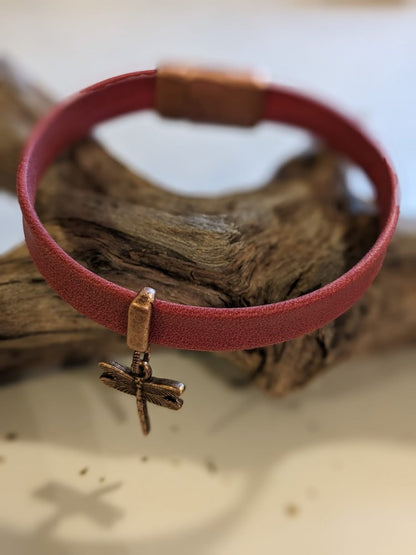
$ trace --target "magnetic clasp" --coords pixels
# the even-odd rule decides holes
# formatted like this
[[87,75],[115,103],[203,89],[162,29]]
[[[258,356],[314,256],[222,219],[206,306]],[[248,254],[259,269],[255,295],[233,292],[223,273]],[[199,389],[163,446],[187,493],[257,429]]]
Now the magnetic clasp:
[[149,349],[149,341],[152,307],[155,297],[155,289],[148,287],[144,287],[138,294],[129,306],[127,334],[127,343],[128,347],[141,353],[146,353]]
[[163,117],[180,118],[186,118],[194,121],[244,126],[253,126],[262,119],[266,87],[266,80],[252,73],[230,72],[194,67],[175,65],[164,65],[157,69],[155,108]]

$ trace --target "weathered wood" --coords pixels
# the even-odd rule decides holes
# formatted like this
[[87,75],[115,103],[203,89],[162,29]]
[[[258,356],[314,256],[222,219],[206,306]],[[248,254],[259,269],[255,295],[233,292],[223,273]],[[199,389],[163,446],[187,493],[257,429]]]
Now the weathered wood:
[[[61,156],[44,178],[39,195],[38,210],[49,231],[65,250],[87,267],[105,278],[135,290],[148,285],[155,288],[160,298],[177,302],[208,306],[233,307],[269,303],[301,295],[335,279],[358,260],[374,239],[376,231],[376,218],[369,207],[353,202],[346,189],[339,162],[333,154],[324,151],[302,156],[286,164],[259,190],[214,198],[188,198],[165,191],[126,169],[93,140],[87,139]],[[313,333],[285,344],[245,351],[217,354],[237,364],[241,375],[251,379],[273,394],[280,395],[307,382],[330,365],[345,357],[416,341],[416,296],[411,284],[416,267],[415,234],[409,233],[397,236],[388,254],[384,269],[374,285],[359,303],[336,321]],[[45,283],[33,265],[25,247],[20,246],[1,257],[0,316],[0,369],[12,372],[38,364],[54,364],[99,358],[124,347],[124,340],[83,317],[60,299]],[[50,103],[44,94],[3,63],[0,69],[0,188],[13,191],[16,164],[22,144],[32,124]]]

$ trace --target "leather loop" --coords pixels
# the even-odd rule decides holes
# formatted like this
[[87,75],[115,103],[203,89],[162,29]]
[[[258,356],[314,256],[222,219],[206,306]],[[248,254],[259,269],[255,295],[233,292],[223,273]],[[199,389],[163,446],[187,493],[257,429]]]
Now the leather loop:
[[[283,87],[268,86],[265,92],[262,119],[300,126],[325,139],[331,147],[342,153],[362,168],[375,186],[380,215],[380,234],[372,247],[357,264],[336,280],[315,291],[291,300],[266,305],[232,309],[199,307],[177,304],[156,299],[153,306],[149,342],[183,349],[212,351],[249,349],[290,340],[323,326],[350,308],[362,295],[378,273],[397,222],[399,211],[397,178],[388,159],[377,144],[355,123],[327,105]],[[104,81],[81,91],[55,107],[36,127],[29,138],[18,170],[17,185],[27,245],[35,264],[50,286],[66,301],[86,316],[118,333],[126,335],[129,306],[137,293],[110,282],[91,272],[71,258],[54,240],[44,228],[34,208],[36,190],[41,176],[47,167],[63,149],[86,134],[95,124],[124,113],[154,108],[156,75],[156,69],[127,74]]]

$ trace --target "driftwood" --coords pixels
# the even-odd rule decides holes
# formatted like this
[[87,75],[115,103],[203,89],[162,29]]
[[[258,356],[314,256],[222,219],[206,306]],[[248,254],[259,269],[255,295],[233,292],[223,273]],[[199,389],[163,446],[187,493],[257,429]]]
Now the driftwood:
[[[298,157],[284,165],[263,187],[252,192],[205,199],[183,197],[163,190],[125,168],[93,140],[87,139],[60,157],[44,178],[39,195],[38,211],[50,232],[68,253],[101,276],[135,290],[147,285],[154,287],[159,297],[176,302],[219,307],[234,307],[268,303],[295,297],[317,288],[337,277],[358,260],[375,239],[377,219],[371,207],[352,198],[346,187],[340,163],[334,154],[323,150]],[[249,378],[274,395],[281,395],[307,382],[316,375],[343,358],[416,342],[416,295],[413,283],[416,267],[416,243],[414,234],[404,231],[396,234],[381,274],[362,300],[344,315],[316,332],[288,343],[246,351],[217,353],[237,365],[242,376]],[[26,367],[49,364],[65,364],[101,358],[123,348],[124,339],[86,319],[65,303],[47,286],[33,265],[24,244],[1,256],[0,319],[0,369],[14,374]],[[33,123],[51,105],[48,97],[4,62],[0,67],[0,188],[14,193],[16,165],[21,147]]]

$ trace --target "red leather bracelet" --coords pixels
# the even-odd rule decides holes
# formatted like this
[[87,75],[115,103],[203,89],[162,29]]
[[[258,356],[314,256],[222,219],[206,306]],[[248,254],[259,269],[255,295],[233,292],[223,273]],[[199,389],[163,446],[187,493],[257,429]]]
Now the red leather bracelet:
[[[220,86],[208,77],[206,81],[217,96],[215,102],[216,115],[204,119],[222,123],[251,124],[260,120],[276,121],[299,126],[323,138],[332,147],[362,168],[375,186],[380,217],[380,233],[372,247],[357,264],[336,280],[315,291],[294,299],[266,305],[243,308],[214,308],[182,305],[158,299],[154,300],[149,336],[149,342],[182,349],[215,351],[249,349],[290,340],[323,326],[350,308],[362,295],[378,273],[397,222],[399,211],[397,179],[389,161],[378,145],[356,123],[320,102],[289,89],[274,85],[246,84],[242,81]],[[36,190],[41,176],[47,167],[62,150],[88,133],[94,125],[115,116],[138,110],[154,109],[158,101],[158,81],[160,69],[122,75],[99,83],[85,89],[59,104],[36,126],[26,146],[18,171],[17,184],[27,246],[38,269],[52,288],[66,301],[86,316],[116,332],[126,335],[129,309],[136,293],[108,281],[86,269],[68,255],[45,230],[34,208]],[[168,72],[165,82],[164,101],[168,102],[179,95],[181,104],[190,103],[188,117],[203,120],[205,107],[198,104],[199,90],[204,97],[204,77],[176,79]],[[240,114],[233,113],[233,103],[227,102],[235,93],[240,100]],[[180,116],[182,110],[175,104],[166,110],[167,115]]]
[[[83,90],[55,107],[36,127],[28,141],[18,170],[17,185],[27,246],[36,265],[51,287],[66,301],[86,316],[116,332],[127,335],[127,343],[134,351],[131,367],[126,367],[116,362],[99,364],[102,370],[101,379],[106,385],[135,396],[143,433],[148,435],[150,428],[147,401],[176,410],[180,408],[185,387],[181,382],[153,377],[149,361],[150,342],[183,349],[211,351],[249,349],[290,340],[323,326],[350,308],[366,290],[378,273],[397,222],[399,211],[397,179],[390,163],[378,145],[350,120],[324,104],[288,89],[262,83],[244,76],[165,67],[161,69],[127,74],[104,81]],[[43,226],[35,210],[35,197],[39,181],[46,168],[63,149],[86,134],[96,124],[118,115],[142,109],[155,109],[164,116],[185,117],[199,121],[243,125],[252,125],[262,120],[282,122],[302,127],[323,137],[331,147],[345,155],[364,170],[374,185],[379,209],[380,233],[372,247],[362,259],[338,279],[317,290],[294,299],[266,305],[232,309],[189,306],[154,299],[154,289],[145,288],[138,294],[99,277],[75,261],[56,243]]]

